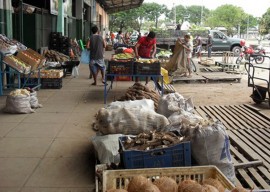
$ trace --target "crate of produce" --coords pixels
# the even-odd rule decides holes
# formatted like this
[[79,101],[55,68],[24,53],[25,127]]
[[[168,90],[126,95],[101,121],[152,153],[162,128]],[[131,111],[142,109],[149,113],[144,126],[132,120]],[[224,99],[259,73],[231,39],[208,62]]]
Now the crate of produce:
[[141,151],[142,150],[126,150],[124,147],[123,142],[125,142],[126,141],[128,137],[120,137],[119,140],[121,161],[122,161],[125,168],[128,169],[144,168],[167,167],[192,166],[191,165],[191,151],[190,142],[188,141],[164,148],[159,148]]
[[18,53],[17,56],[18,57],[23,61],[26,63],[30,66],[31,66],[31,70],[36,70],[38,68],[41,61],[41,60],[30,53],[26,51],[22,51]]
[[134,74],[139,75],[160,75],[161,71],[161,65],[159,61],[156,61],[152,63],[148,62],[150,63],[144,62],[134,62]]
[[194,180],[201,184],[206,179],[210,178],[218,180],[226,190],[233,190],[234,186],[219,169],[215,166],[203,166],[183,167],[161,168],[136,169],[126,169],[110,170],[106,170],[106,165],[96,165],[96,172],[97,173],[96,180],[96,191],[100,192],[108,190],[113,188],[118,189],[127,189],[129,183],[132,178],[139,175],[143,176],[147,178],[151,181],[154,181],[159,178],[164,177],[169,177],[175,180],[177,184],[185,180],[190,179]]
[[31,67],[26,63],[19,58],[13,55],[9,55],[11,56],[5,56],[3,62],[14,69],[21,73],[25,74],[29,74],[31,69]]
[[62,78],[44,78],[42,79],[41,80],[41,88],[44,89],[61,89],[62,87]]
[[132,75],[133,73],[133,61],[116,61],[112,60],[108,62],[108,73],[111,74],[121,74]]
[[41,60],[40,61],[38,68],[39,68],[45,65],[46,59],[44,56],[33,50],[29,48],[26,50],[29,54],[30,53]]
[[116,81],[131,81],[132,79],[132,77],[130,76],[116,76]]

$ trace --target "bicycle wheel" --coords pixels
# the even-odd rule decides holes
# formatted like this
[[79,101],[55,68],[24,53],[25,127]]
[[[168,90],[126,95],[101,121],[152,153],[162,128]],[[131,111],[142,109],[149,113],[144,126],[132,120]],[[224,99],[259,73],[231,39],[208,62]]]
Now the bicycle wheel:
[[255,58],[255,62],[258,64],[262,64],[264,62],[265,58],[262,56],[256,56]]
[[194,72],[196,72],[197,71],[196,66],[191,58],[190,60],[191,64],[190,62],[192,70]]
[[236,64],[240,64],[243,59],[243,57],[239,56],[236,60]]

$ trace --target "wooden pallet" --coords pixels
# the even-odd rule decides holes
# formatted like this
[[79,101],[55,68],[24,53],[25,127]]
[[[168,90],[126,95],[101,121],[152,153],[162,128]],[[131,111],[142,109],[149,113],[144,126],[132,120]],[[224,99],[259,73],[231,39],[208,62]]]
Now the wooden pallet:
[[173,83],[178,82],[182,82],[180,81],[185,82],[200,81],[206,82],[206,80],[203,76],[199,75],[197,75],[193,74],[192,77],[188,78],[190,77],[186,77],[174,76],[172,82]]
[[[171,93],[175,93],[176,91],[173,85],[171,84],[165,84],[164,82],[163,87],[163,93],[166,94]],[[158,89],[161,90],[161,86],[159,82],[158,85]]]
[[255,159],[250,154],[254,153],[251,149],[246,146],[246,144],[242,143],[236,139],[235,135],[229,131],[230,139],[231,143],[230,148],[230,150],[235,168],[236,178],[236,185],[241,185],[246,188],[263,189],[270,189],[270,174],[268,170],[269,168],[264,164],[262,160]]
[[230,70],[234,70],[235,68],[239,68],[240,65],[238,64],[233,63],[229,63],[217,61],[216,60],[215,65],[222,67],[222,71]]
[[231,105],[227,106],[202,106],[196,107],[196,113],[203,117],[209,117],[220,120],[224,125],[227,130],[250,129],[269,128],[270,130],[270,118],[265,115],[261,113],[255,108],[251,106],[247,105]]
[[207,81],[234,81],[241,82],[241,75],[235,74],[230,74],[223,72],[215,72],[211,73],[207,73],[202,75],[203,77],[207,79]]
[[236,106],[202,106],[196,107],[195,112],[203,117],[209,117],[220,120],[224,125],[230,138],[231,146],[230,146],[232,157],[234,163],[236,175],[237,177],[236,184],[240,184],[247,188],[264,189],[270,189],[270,141],[270,118],[262,113],[257,109],[248,105],[242,105]]
[[222,72],[222,68],[220,67],[216,67],[218,66],[214,67],[201,67],[198,69],[202,72]]

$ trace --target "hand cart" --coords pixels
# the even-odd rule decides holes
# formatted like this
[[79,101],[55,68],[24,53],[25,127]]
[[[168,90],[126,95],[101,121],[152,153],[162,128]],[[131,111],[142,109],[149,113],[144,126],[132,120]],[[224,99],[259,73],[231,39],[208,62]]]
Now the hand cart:
[[[268,60],[269,62],[263,65],[255,65],[250,62],[250,59],[249,62],[245,64],[245,68],[248,74],[248,87],[252,87],[252,93],[251,97],[256,104],[259,104],[263,102],[268,102],[270,108],[270,98],[269,100],[270,94],[270,82],[269,84],[270,78],[270,57],[268,56],[263,56],[264,58],[268,58]],[[264,76],[260,73],[259,75],[258,72],[258,71],[266,73],[264,74]],[[257,57],[257,55],[251,55],[251,57]],[[268,98],[267,96],[268,93]]]

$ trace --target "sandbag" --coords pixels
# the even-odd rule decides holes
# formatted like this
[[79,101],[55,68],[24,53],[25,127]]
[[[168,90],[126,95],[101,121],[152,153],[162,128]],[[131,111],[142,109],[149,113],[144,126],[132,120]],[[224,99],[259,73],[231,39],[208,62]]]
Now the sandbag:
[[224,126],[221,122],[217,121],[211,125],[200,127],[199,126],[193,129],[190,136],[191,140],[192,151],[192,155],[196,162],[200,165],[213,165],[217,166],[226,177],[233,183],[235,182],[235,173],[233,164],[230,152],[230,142],[229,137]]
[[143,132],[150,131],[165,131],[166,127],[169,123],[168,119],[164,116],[157,113],[155,111],[142,108],[128,108],[122,107],[124,108],[112,109],[101,108],[98,112],[96,116],[96,120],[93,125],[93,129],[98,130],[101,134],[105,135],[109,134],[113,134],[136,135]]
[[173,93],[165,95],[160,99],[158,106],[157,112],[167,117],[168,117],[174,113],[183,110],[192,112],[194,108],[192,100],[190,98],[186,100],[183,96],[176,92],[177,93]]

